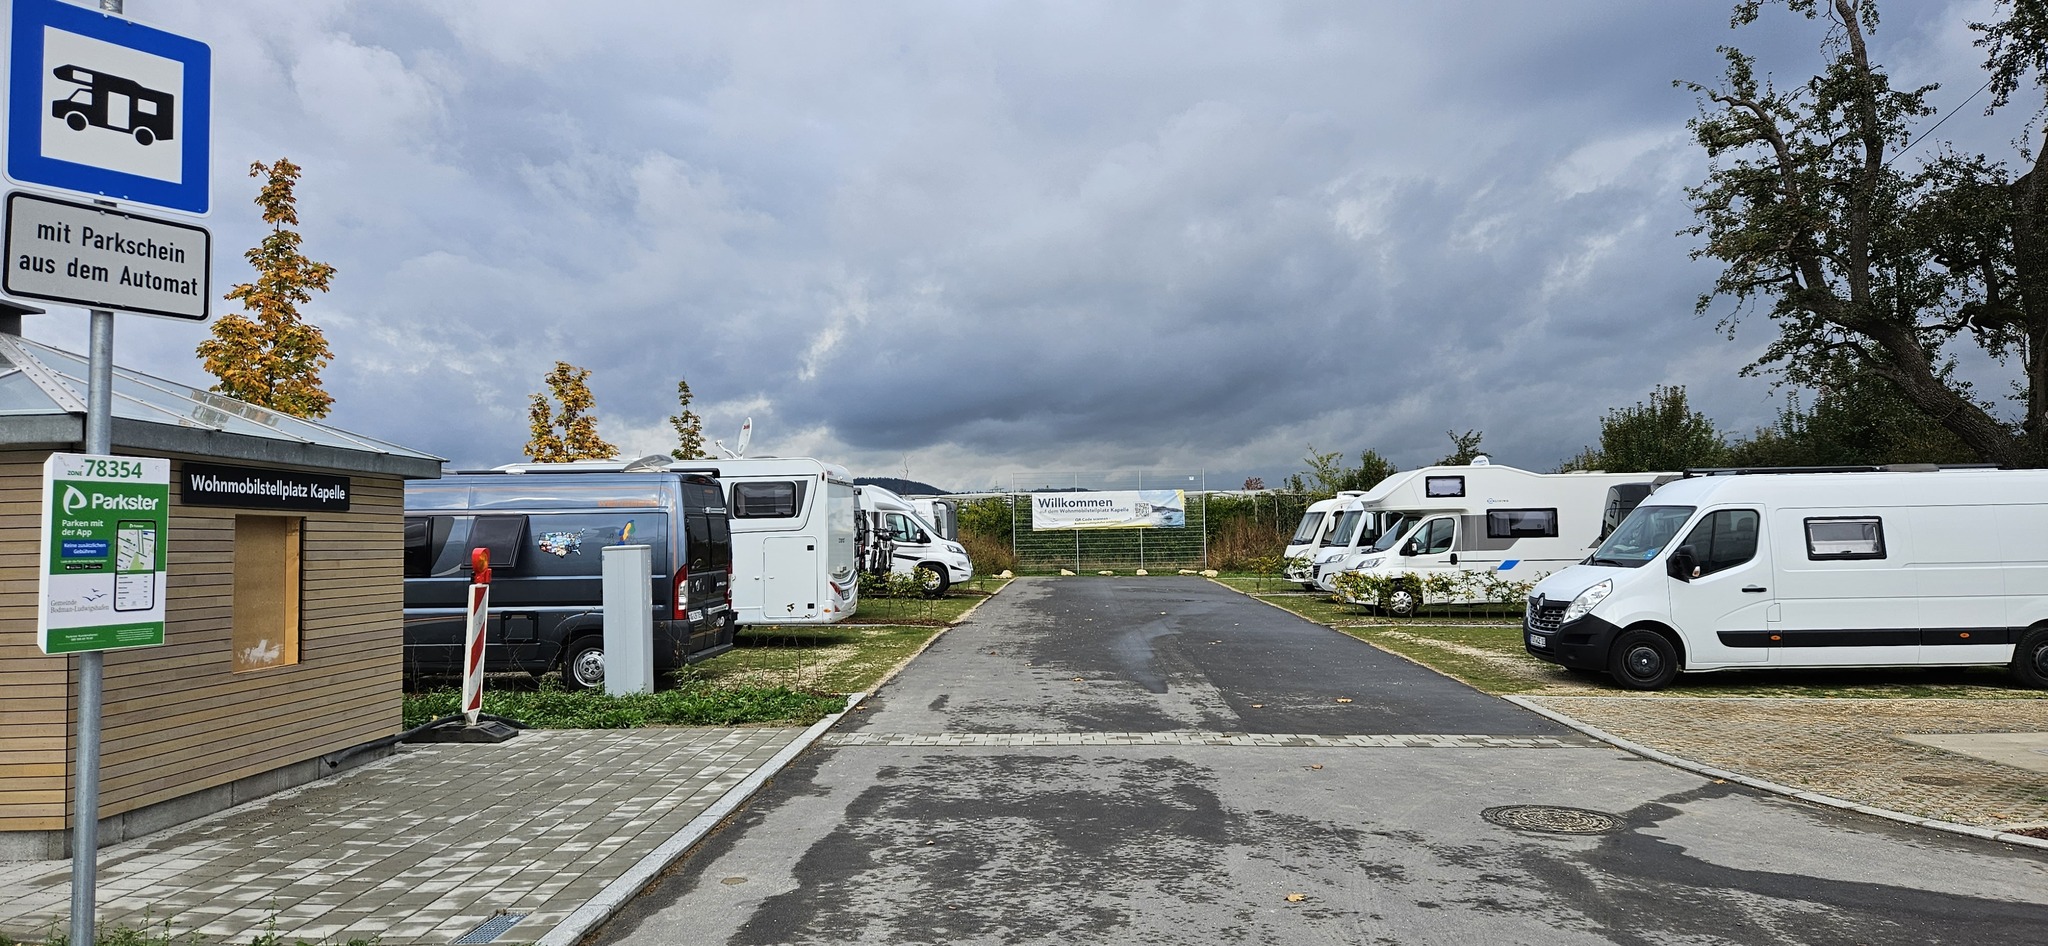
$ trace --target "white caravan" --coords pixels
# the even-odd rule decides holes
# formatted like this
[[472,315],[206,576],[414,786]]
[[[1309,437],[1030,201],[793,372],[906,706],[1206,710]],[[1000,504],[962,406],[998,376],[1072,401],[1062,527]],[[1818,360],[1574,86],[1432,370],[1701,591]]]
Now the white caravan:
[[1920,468],[1856,472],[1719,472],[1663,485],[1581,564],[1560,571],[1538,584],[1525,612],[1525,648],[1539,658],[1573,668],[1608,671],[1624,687],[1655,690],[1684,672],[1745,668],[2005,665],[2027,686],[2048,686],[2048,471]]
[[1335,497],[1314,501],[1309,504],[1284,550],[1282,559],[1286,562],[1285,577],[1300,584],[1306,591],[1314,588],[1312,558],[1314,554],[1328,544],[1328,539],[1337,521],[1336,512],[1346,499],[1365,495],[1362,491],[1341,491]]
[[939,529],[921,515],[911,502],[880,486],[865,485],[856,488],[858,509],[867,517],[873,534],[887,538],[893,545],[890,570],[894,574],[913,575],[920,568],[927,569],[931,575],[924,584],[926,594],[933,597],[942,596],[951,585],[972,579],[973,568],[963,546],[942,536]]
[[631,461],[589,461],[510,464],[496,468],[508,473],[600,471],[629,472],[652,470],[707,473],[717,478],[724,489],[729,511],[733,553],[732,598],[738,623],[746,625],[834,624],[854,614],[858,604],[855,487],[846,468],[809,458],[674,459],[661,454]]
[[[1367,547],[1326,563],[1317,576],[1319,588],[1336,592],[1336,576],[1349,571],[1392,578],[1412,575],[1425,579],[1435,572],[1492,573],[1504,581],[1533,581],[1583,559],[1603,534],[1603,521],[1658,482],[1675,479],[1678,474],[1579,472],[1545,474],[1490,464],[1482,456],[1469,466],[1435,466],[1391,475],[1362,499],[1378,514],[1379,538]],[[1380,600],[1349,602],[1379,606],[1396,615],[1411,614],[1424,603],[1423,589],[1401,582]],[[1442,598],[1439,604],[1481,600],[1472,596]]]

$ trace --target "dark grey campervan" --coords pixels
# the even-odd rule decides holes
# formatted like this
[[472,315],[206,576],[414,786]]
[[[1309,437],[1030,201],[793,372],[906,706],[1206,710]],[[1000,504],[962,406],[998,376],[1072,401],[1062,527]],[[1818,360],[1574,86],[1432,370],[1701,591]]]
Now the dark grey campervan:
[[656,472],[490,473],[460,473],[407,485],[405,497],[405,664],[408,677],[458,674],[472,548],[488,548],[492,575],[486,657],[489,671],[562,672],[565,685],[576,689],[600,686],[604,680],[601,549],[614,545],[651,546],[656,674],[729,650],[736,627],[731,602],[732,550],[727,511],[718,480],[702,474]]

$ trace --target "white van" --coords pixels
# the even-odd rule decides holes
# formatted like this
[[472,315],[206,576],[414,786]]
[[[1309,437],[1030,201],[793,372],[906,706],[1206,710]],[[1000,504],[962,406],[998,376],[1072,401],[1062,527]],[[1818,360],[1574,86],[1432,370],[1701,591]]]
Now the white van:
[[922,520],[937,529],[936,534],[939,538],[959,542],[958,516],[960,503],[955,499],[943,497],[926,497],[906,500]]
[[1925,468],[1911,472],[1727,472],[1689,477],[1658,488],[1584,563],[1560,571],[1538,584],[1525,612],[1525,648],[1538,658],[1573,668],[1608,671],[1624,687],[1655,690],[1680,673],[1741,668],[2007,665],[2027,685],[2048,688],[2048,472]]
[[708,474],[718,479],[726,495],[733,546],[732,606],[741,625],[832,624],[851,616],[858,607],[855,488],[847,469],[811,458],[674,459],[661,454],[630,461],[588,461],[508,464],[495,469],[507,473],[665,470]]
[[[1356,572],[1393,578],[1442,572],[1490,573],[1507,582],[1531,582],[1583,559],[1604,533],[1603,523],[1658,482],[1675,479],[1679,474],[1579,472],[1544,474],[1489,463],[1482,457],[1467,466],[1433,466],[1390,476],[1364,498],[1379,515],[1377,542],[1329,563],[1317,574],[1318,587],[1336,593],[1338,574]],[[1404,617],[1424,604],[1423,589],[1404,583],[1390,590],[1382,601],[1347,600],[1351,603],[1377,606]],[[1483,590],[1475,583],[1470,594],[1445,598],[1437,603],[1472,603]]]
[[856,488],[857,505],[862,515],[867,516],[872,534],[887,538],[893,545],[890,572],[911,576],[921,567],[932,575],[925,580],[924,591],[930,597],[942,596],[951,585],[969,580],[973,575],[973,566],[963,546],[943,538],[937,527],[922,517],[911,502],[880,486],[866,485]]

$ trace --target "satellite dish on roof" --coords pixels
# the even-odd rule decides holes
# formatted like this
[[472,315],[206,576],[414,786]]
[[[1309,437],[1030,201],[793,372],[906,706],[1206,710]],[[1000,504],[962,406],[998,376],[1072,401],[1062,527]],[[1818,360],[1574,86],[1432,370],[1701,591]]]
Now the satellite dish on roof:
[[738,459],[742,457],[749,444],[751,438],[752,424],[750,416],[742,424],[736,448],[727,448],[721,439],[714,439],[713,444],[730,459]]
[[1470,462],[1470,466],[1486,466],[1490,465],[1490,459],[1484,455],[1476,455]]

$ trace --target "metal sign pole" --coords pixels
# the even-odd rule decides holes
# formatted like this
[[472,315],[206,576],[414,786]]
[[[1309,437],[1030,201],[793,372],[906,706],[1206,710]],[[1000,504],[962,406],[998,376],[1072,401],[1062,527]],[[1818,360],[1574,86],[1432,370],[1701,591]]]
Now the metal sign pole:
[[[71,853],[71,917],[69,943],[85,946],[95,943],[97,853],[104,652],[91,649],[80,654],[76,752],[74,766],[74,820]],[[87,404],[84,434],[84,453],[103,456],[111,453],[111,420],[114,314],[111,310],[91,309]],[[101,11],[122,15],[123,0],[98,0]]]

